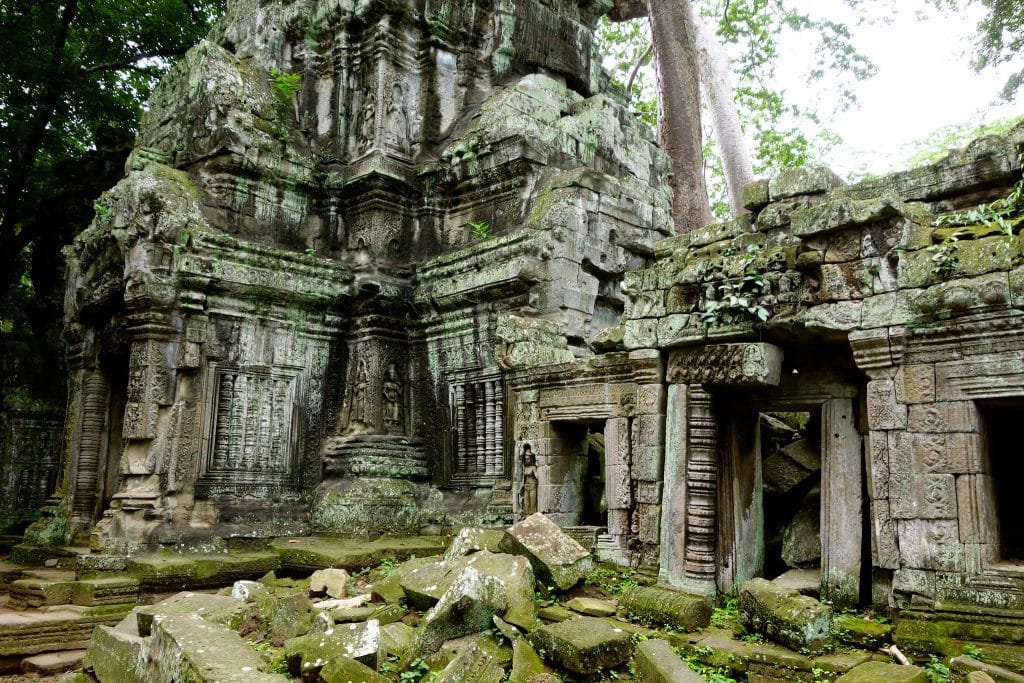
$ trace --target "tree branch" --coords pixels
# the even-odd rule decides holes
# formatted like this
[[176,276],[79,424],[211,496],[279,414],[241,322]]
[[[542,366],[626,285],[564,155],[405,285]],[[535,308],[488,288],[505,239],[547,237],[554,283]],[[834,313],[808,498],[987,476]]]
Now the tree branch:
[[639,70],[642,66],[648,62],[653,53],[653,42],[647,46],[645,51],[640,55],[631,68],[626,81],[625,88],[628,99],[631,96],[633,85]]
[[139,62],[148,59],[163,57],[167,58],[180,56],[186,53],[189,47],[183,47],[171,49],[154,51],[146,53],[140,53],[127,59],[99,64],[80,70],[80,75],[89,75],[103,71],[133,68]]

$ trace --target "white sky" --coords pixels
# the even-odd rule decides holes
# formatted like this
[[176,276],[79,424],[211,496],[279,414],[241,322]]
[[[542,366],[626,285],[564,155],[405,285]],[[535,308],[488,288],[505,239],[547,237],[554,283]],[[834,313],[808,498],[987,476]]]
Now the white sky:
[[[976,74],[968,64],[980,11],[961,11],[952,16],[931,12],[927,21],[916,18],[912,8],[925,5],[921,0],[899,3],[907,7],[893,16],[891,23],[856,24],[856,19],[839,0],[798,0],[794,4],[812,15],[826,13],[831,17],[845,19],[855,33],[855,43],[878,67],[878,76],[855,85],[860,107],[835,115],[827,124],[845,140],[840,147],[832,151],[827,163],[842,175],[861,170],[880,172],[902,167],[910,153],[906,146],[945,125],[966,122],[981,123],[1024,113],[1020,96],[1016,102],[996,107],[990,106],[1013,68],[990,69]],[[797,37],[785,43],[783,59],[777,73],[786,74],[793,84],[786,84],[787,95],[806,104],[827,98],[827,81],[809,89],[803,80],[809,64],[806,39]]]

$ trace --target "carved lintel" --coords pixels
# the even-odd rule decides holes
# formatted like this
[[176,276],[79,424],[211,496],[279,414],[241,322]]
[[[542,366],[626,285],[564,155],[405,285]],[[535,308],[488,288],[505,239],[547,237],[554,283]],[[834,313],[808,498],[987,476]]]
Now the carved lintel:
[[[883,374],[891,368],[898,365],[902,360],[905,343],[906,332],[904,328],[884,328],[853,332],[849,335],[849,339],[855,362],[860,369],[870,374],[874,371]],[[873,379],[880,379],[883,375],[873,376]]]
[[747,386],[777,386],[780,380],[783,356],[782,348],[766,343],[728,343],[681,349],[671,352],[667,376],[669,383],[709,385]]

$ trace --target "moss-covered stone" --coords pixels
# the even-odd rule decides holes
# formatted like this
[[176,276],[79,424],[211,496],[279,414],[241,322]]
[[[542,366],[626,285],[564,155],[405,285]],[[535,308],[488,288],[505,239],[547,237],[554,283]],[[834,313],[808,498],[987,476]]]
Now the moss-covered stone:
[[240,579],[253,579],[278,568],[281,562],[274,553],[247,553],[212,555],[182,555],[167,553],[133,556],[128,562],[128,572],[139,581],[143,589],[158,589],[163,590],[214,587],[229,585]]
[[867,662],[856,667],[851,671],[836,679],[836,683],[878,683],[882,681],[889,683],[928,683],[928,676],[923,669],[913,666],[906,666],[881,662]]
[[633,642],[631,636],[623,629],[604,619],[592,617],[580,617],[567,621],[543,626],[531,633],[530,640],[533,645],[547,660],[576,674],[591,675],[601,670],[618,666],[626,662],[633,653]]
[[367,623],[338,625],[331,631],[323,633],[314,633],[291,639],[284,644],[284,653],[290,674],[297,677],[301,676],[304,680],[315,679],[318,672],[330,661],[336,657],[343,656],[354,659],[376,670],[379,668],[383,647],[381,627],[378,622],[372,621]]
[[336,656],[327,663],[320,671],[318,682],[323,683],[387,683],[390,679],[381,675],[361,662],[345,656]]
[[894,628],[891,624],[884,624],[855,616],[850,614],[839,614],[833,620],[833,631],[838,639],[843,642],[873,649],[885,643],[890,642]]
[[509,683],[525,683],[533,676],[549,673],[552,671],[545,664],[531,644],[526,639],[518,639],[513,645],[513,654],[511,670],[509,677]]
[[687,631],[694,631],[706,627],[710,622],[712,611],[711,601],[708,597],[690,594],[662,586],[649,587],[637,586],[626,590],[621,597],[620,604],[625,611],[643,622],[669,625]]
[[754,579],[742,585],[739,592],[741,620],[750,629],[794,649],[822,647],[830,635],[832,613],[831,608],[810,597],[801,595],[795,590],[782,588],[764,579]]
[[245,602],[231,597],[187,592],[183,592],[172,596],[154,605],[139,608],[136,612],[139,633],[144,637],[149,636],[155,619],[179,615],[197,615],[213,623],[236,629],[253,615],[253,607]]
[[639,643],[636,649],[635,659],[637,672],[637,679],[646,683],[702,683],[704,679],[693,671],[672,649],[671,645],[663,639],[649,639]]
[[275,539],[270,548],[279,556],[282,568],[294,571],[310,571],[327,567],[343,568],[352,573],[376,566],[387,559],[398,561],[406,560],[413,556],[420,557],[435,555],[445,550],[446,539],[436,536],[391,537],[385,536],[373,541],[354,539],[312,537]]
[[552,521],[540,513],[535,513],[509,528],[500,545],[503,552],[527,557],[532,565],[538,580],[547,583],[552,583],[562,590],[567,590],[583,579],[594,568],[593,558],[579,543],[565,533]]

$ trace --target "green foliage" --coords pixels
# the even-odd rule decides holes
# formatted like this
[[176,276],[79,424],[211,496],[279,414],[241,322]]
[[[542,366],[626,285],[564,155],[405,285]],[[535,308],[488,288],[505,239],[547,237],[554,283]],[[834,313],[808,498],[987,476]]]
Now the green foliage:
[[728,596],[713,608],[711,619],[711,625],[720,628],[733,628],[739,624],[739,607],[738,598],[734,596]]
[[948,666],[940,660],[934,655],[930,655],[930,659],[924,666],[928,678],[931,683],[946,683],[949,679],[950,670]]
[[907,144],[907,148],[912,151],[907,161],[907,167],[913,168],[934,163],[946,156],[950,150],[962,148],[973,140],[986,136],[1004,136],[1017,125],[1024,122],[1024,115],[977,124],[966,122],[947,125]]
[[[971,65],[978,71],[1002,64],[1018,61],[1024,47],[1024,3],[1019,0],[932,0],[933,4],[941,8],[956,11],[967,5],[980,5],[985,8],[985,14],[978,24],[975,49]],[[1001,97],[1007,101],[1011,101],[1024,81],[1024,69],[1019,69],[1009,77],[1002,90]]]
[[486,240],[493,236],[491,225],[485,221],[467,221],[466,225],[469,229],[473,238],[479,240]]
[[400,673],[399,680],[403,682],[414,683],[423,679],[430,671],[430,669],[426,662],[419,658],[415,658],[409,665],[407,669]]
[[636,580],[636,570],[629,568],[620,568],[604,565],[599,565],[584,578],[585,585],[597,587],[609,594],[616,596],[620,595],[629,588],[640,585]]
[[981,226],[997,228],[1008,235],[1012,235],[1013,229],[1019,221],[1015,220],[1024,215],[1024,177],[1015,186],[1008,196],[986,204],[982,204],[967,211],[947,214],[938,217],[935,221],[936,227]]
[[948,278],[954,273],[959,262],[959,240],[966,233],[960,232],[955,232],[940,244],[929,247],[928,249],[934,252],[931,258],[933,265],[932,272],[944,279]]
[[980,661],[983,660],[984,654],[983,650],[976,645],[972,644],[968,644],[963,648],[963,652],[962,654]]
[[758,297],[765,292],[765,281],[762,274],[753,266],[758,254],[763,248],[764,244],[753,244],[747,246],[743,259],[743,274],[738,278],[719,285],[717,289],[721,292],[720,299],[705,301],[700,314],[700,319],[704,326],[705,332],[711,327],[749,322],[766,321],[770,315],[770,311],[760,303]]
[[302,78],[301,74],[289,74],[281,71],[275,68],[270,68],[270,74],[275,94],[280,104],[290,108],[292,106],[294,96],[301,88],[301,82]]

